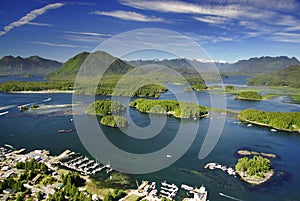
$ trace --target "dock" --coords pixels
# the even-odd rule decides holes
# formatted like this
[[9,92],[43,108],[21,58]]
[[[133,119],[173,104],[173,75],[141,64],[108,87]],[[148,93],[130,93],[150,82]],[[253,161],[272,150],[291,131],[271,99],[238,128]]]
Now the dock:
[[225,165],[218,164],[218,163],[213,162],[211,163],[207,163],[204,167],[205,169],[209,169],[213,170],[215,169],[219,169],[223,171],[229,173],[227,174],[231,175],[235,176],[236,175],[236,171],[233,168],[225,166]]

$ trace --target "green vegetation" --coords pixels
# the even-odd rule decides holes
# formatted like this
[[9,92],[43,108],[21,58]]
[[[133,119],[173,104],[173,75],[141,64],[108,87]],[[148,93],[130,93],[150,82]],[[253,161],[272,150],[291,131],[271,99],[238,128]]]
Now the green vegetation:
[[87,112],[89,115],[93,115],[104,116],[122,112],[126,110],[126,109],[120,102],[108,100],[97,100],[88,106],[87,111]]
[[235,99],[246,100],[261,100],[262,98],[262,97],[258,92],[254,91],[243,91],[239,93],[235,98]]
[[261,157],[262,156],[255,156],[251,159],[246,158],[248,157],[239,158],[238,162],[235,167],[236,170],[242,172],[246,173],[247,175],[251,177],[254,176],[259,178],[263,178],[265,173],[269,172],[271,169],[271,164],[269,159]]
[[247,75],[245,76],[254,75],[260,75],[264,73],[271,73],[277,70],[282,70],[291,65],[300,65],[299,61],[294,57],[290,58],[289,58],[285,56],[272,57],[266,56],[264,57],[256,58],[252,58],[245,60],[240,60],[229,66],[222,69],[222,71],[224,71],[229,75]]
[[19,107],[19,110],[22,112],[26,111],[30,108],[27,107],[29,106],[23,105]]
[[207,87],[205,84],[199,83],[197,84],[191,85],[191,88],[195,91],[202,91],[208,88]]
[[269,74],[258,75],[248,79],[247,84],[250,85],[258,85],[277,86],[286,86],[294,88],[300,88],[300,81],[299,77],[300,73],[300,66],[293,65],[286,68],[284,69],[279,71],[273,72],[267,73]]
[[125,117],[121,116],[113,115],[115,116],[109,115],[107,116],[102,117],[100,122],[103,126],[104,125],[112,127],[123,127],[128,125],[128,123]]
[[225,92],[233,91],[235,89],[234,86],[228,85],[229,86],[225,86]]
[[126,192],[122,190],[118,189],[116,191],[115,189],[112,193],[108,193],[104,198],[103,201],[117,201],[121,198],[126,196]]
[[46,59],[36,56],[32,56],[27,58],[23,58],[19,56],[15,57],[11,56],[6,56],[0,59],[0,76],[22,76],[31,77],[37,75],[45,75],[49,73],[53,72],[61,67],[62,63],[52,60]]
[[293,102],[300,104],[300,95],[290,95],[290,99],[291,98]]
[[241,111],[238,115],[239,119],[243,121],[254,123],[260,125],[271,127],[275,128],[279,130],[292,131],[299,131],[300,127],[300,112],[267,112],[259,110],[251,109]]
[[62,175],[63,186],[64,187],[60,189],[55,191],[55,193],[51,196],[50,196],[48,200],[51,201],[63,201],[68,200],[64,197],[68,197],[72,198],[73,201],[91,201],[92,199],[91,195],[89,194],[86,195],[84,192],[80,192],[78,188],[79,187],[84,185],[85,180],[80,177],[77,172],[71,172],[66,175]]
[[135,108],[141,112],[150,113],[166,114],[171,115],[177,118],[200,118],[205,115],[207,114],[207,112],[206,108],[195,103],[183,102],[178,101],[174,100],[157,100],[141,99],[137,99],[131,102],[130,101],[130,106]]
[[71,82],[62,81],[50,82],[35,82],[17,81],[7,81],[9,82],[0,83],[0,91],[3,92],[7,92],[26,91],[33,91],[52,90],[63,90],[61,91],[68,90],[73,90],[73,83]]

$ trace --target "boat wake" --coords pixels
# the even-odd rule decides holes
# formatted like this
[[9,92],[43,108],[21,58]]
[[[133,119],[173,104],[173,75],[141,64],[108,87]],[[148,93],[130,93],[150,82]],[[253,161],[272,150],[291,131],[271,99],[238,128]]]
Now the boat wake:
[[44,102],[48,102],[52,100],[52,98],[48,98],[44,100],[42,101]]
[[1,116],[9,113],[7,112],[9,111],[4,111],[6,112],[1,112],[0,115]]
[[243,201],[243,200],[230,196],[223,193],[219,193],[219,195],[220,195],[227,198],[238,201]]
[[0,111],[3,110],[5,110],[16,107],[18,105],[6,105],[8,106],[4,106],[0,107]]

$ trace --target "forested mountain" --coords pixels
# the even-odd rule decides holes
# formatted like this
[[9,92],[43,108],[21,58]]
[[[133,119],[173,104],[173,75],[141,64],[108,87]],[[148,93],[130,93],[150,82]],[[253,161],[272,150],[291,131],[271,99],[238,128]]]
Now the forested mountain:
[[42,58],[38,56],[32,56],[27,58],[23,58],[19,56],[15,57],[11,56],[4,56],[4,57],[0,59],[0,76],[9,76],[11,75],[26,76],[45,75],[49,73],[53,72],[58,69],[62,66],[62,63],[53,60]]
[[235,75],[257,75],[259,74],[273,72],[278,70],[282,70],[286,68],[291,65],[300,65],[300,62],[294,57],[290,58],[285,56],[273,57],[266,56],[266,57],[255,58],[251,58],[247,60],[240,60],[222,69],[222,71],[228,74]]
[[92,53],[92,55],[87,61],[88,63],[83,64],[88,56],[91,55],[87,52],[83,52],[73,57],[63,64],[63,65],[59,70],[48,75],[49,80],[74,80],[78,72],[82,65],[87,67],[88,68],[83,68],[83,71],[88,71],[85,73],[91,73],[89,74],[93,75],[93,73],[99,73],[99,71],[102,68],[109,66],[109,67],[106,72],[106,74],[117,75],[124,74],[128,71],[134,68],[130,65],[119,59],[114,57],[107,53],[102,51],[99,51]]
[[300,88],[300,81],[299,77],[300,73],[300,65],[293,65],[281,70],[277,71],[266,74],[261,75],[257,75],[251,78],[249,78],[247,84],[250,85],[258,85],[277,86],[287,86],[291,87]]

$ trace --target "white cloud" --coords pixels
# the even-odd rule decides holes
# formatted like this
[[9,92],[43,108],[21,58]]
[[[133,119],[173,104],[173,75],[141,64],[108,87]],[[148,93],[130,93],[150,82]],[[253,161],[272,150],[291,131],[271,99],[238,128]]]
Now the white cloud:
[[26,23],[30,25],[41,26],[51,26],[53,25],[45,23],[31,22]]
[[117,10],[115,11],[107,11],[109,12],[103,11],[97,11],[93,12],[93,14],[100,15],[109,16],[117,18],[124,20],[138,21],[145,22],[160,22],[164,21],[162,18],[153,16],[147,16],[136,12],[128,11]]
[[38,16],[43,14],[47,11],[51,9],[56,9],[61,7],[65,4],[61,3],[56,3],[52,4],[49,4],[39,9],[36,9],[31,11],[24,16],[18,20],[11,23],[3,28],[5,30],[1,32],[0,31],[0,35],[3,35],[10,31],[12,29],[16,27],[22,26],[31,22],[32,23],[31,21],[38,17]]
[[97,33],[93,32],[82,32],[68,31],[64,31],[64,33],[71,34],[82,35],[93,36],[97,36],[110,37],[114,35],[110,34]]
[[224,17],[214,16],[206,16],[202,17],[194,17],[194,19],[197,19],[195,20],[211,24],[222,24],[227,22],[228,20],[229,22],[229,19]]
[[75,48],[91,48],[86,46],[82,46],[67,44],[61,44],[48,42],[40,41],[30,41],[30,43],[35,44],[48,46],[53,47],[60,47]]

